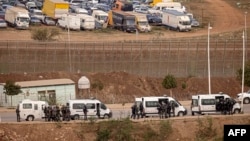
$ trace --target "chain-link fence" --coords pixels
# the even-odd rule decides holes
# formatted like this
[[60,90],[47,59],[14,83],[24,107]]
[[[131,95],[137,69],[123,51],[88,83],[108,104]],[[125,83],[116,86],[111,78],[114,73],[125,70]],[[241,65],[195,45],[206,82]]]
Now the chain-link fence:
[[[172,74],[177,77],[186,77],[190,76],[203,77],[207,77],[208,73],[208,54],[207,56],[208,42],[206,39],[171,39],[167,40],[130,41],[110,42],[55,42],[11,41],[0,41],[0,73],[19,72],[45,72],[58,71],[81,72],[100,72],[123,71],[134,74],[155,77],[163,77],[167,74]],[[222,40],[218,39],[210,41],[210,68],[211,76],[218,76],[222,77],[235,76],[237,70],[242,67],[243,43],[240,39],[226,40]],[[249,54],[248,49],[245,53]]]

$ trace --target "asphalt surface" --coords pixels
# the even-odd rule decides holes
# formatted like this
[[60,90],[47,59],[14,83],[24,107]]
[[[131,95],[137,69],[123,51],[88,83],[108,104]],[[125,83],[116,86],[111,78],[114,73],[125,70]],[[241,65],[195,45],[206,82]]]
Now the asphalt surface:
[[[113,114],[112,120],[113,119],[117,119],[129,117],[131,113],[131,109],[130,108],[132,104],[130,104],[132,103],[121,106],[121,104],[112,105],[108,104],[107,103],[107,107],[108,107],[112,110]],[[0,122],[16,122],[16,114],[14,109],[12,109],[0,108]],[[186,102],[181,102],[184,107],[188,110],[188,114],[186,116],[182,117],[173,117],[176,118],[180,119],[185,118],[191,118],[199,115],[192,116],[191,114],[190,107],[190,103],[192,102],[184,101]],[[250,114],[250,104],[244,104],[243,108],[244,110],[244,114]],[[153,119],[159,119],[159,117],[155,116],[157,117],[151,117],[150,120]],[[21,122],[27,122],[29,121],[21,120]],[[43,120],[34,120],[37,121],[45,121]],[[226,116],[228,115],[224,115],[222,116]]]

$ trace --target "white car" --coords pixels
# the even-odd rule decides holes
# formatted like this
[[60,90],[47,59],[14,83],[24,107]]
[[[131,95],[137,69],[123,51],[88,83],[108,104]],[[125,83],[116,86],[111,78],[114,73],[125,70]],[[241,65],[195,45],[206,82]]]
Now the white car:
[[45,15],[43,14],[41,10],[36,9],[32,9],[30,12],[30,16],[33,16],[37,18],[42,21],[45,17]]
[[241,93],[237,94],[237,100],[241,102],[243,99],[243,103],[246,104],[250,104],[250,90],[247,90],[249,91],[242,93],[244,94]]

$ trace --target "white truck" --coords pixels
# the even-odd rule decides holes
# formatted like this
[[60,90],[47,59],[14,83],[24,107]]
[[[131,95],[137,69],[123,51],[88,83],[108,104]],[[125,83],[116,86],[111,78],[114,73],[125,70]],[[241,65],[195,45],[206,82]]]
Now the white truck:
[[181,12],[174,10],[164,10],[162,14],[162,25],[164,25],[168,27],[170,29],[171,29],[179,31],[191,31],[191,22],[189,16],[188,16],[185,14]]
[[83,113],[83,108],[84,104],[86,106],[88,111],[87,116],[88,117],[97,117],[97,109],[101,110],[100,111],[100,118],[111,118],[112,116],[112,111],[108,108],[107,108],[105,104],[104,104],[100,101],[96,99],[78,99],[74,100],[68,100],[66,104],[66,106],[69,106],[71,119],[78,120],[85,115]]
[[95,19],[95,27],[96,29],[107,28],[104,26],[108,21],[108,13],[105,12],[101,10],[93,10],[92,15]]
[[135,12],[125,12],[135,16],[136,18],[135,17],[136,21],[135,19],[137,30],[140,32],[149,32],[151,31],[151,27],[148,22],[148,20],[146,16],[146,14],[139,13]]
[[95,18],[89,15],[83,14],[76,14],[80,19],[80,28],[83,30],[91,30],[95,29]]
[[18,105],[17,108],[19,108],[20,112],[20,119],[23,119],[28,121],[32,121],[36,119],[41,119],[45,118],[44,109],[46,105],[47,108],[48,104],[48,103],[44,101],[35,101],[27,99],[22,100]]
[[63,14],[62,13],[61,18],[58,19],[57,25],[63,28],[68,29],[68,28],[72,30],[80,30],[81,25],[80,24],[80,17],[76,16],[77,15],[67,14]]
[[5,19],[6,21],[9,25],[14,27],[18,29],[28,29],[29,27],[29,23],[30,19],[28,11],[26,9],[18,7],[9,7],[11,8],[7,8],[5,14]]

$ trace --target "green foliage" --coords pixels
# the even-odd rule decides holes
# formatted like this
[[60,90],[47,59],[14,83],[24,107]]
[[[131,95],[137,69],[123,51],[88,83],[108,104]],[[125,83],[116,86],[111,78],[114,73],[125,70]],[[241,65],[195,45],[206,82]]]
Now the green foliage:
[[146,132],[144,132],[143,136],[143,140],[146,141],[151,141],[155,140],[158,136],[157,132],[153,130],[150,126],[147,126],[146,128]]
[[91,84],[91,87],[94,89],[102,90],[104,87],[103,83],[99,80],[96,81]]
[[99,129],[97,132],[97,136],[96,141],[108,141],[110,139],[111,131],[108,129]]
[[133,125],[129,118],[127,118],[123,120],[118,123],[118,127],[117,125],[115,132],[114,130],[115,140],[120,141],[131,141],[132,139],[131,133],[133,128]]
[[[244,73],[244,83],[246,86],[250,86],[250,61],[248,61],[245,66]],[[243,71],[241,67],[238,71],[237,69],[236,76],[237,74],[237,79],[241,81],[240,82],[241,84],[242,77],[242,73]]]
[[196,141],[202,141],[210,139],[214,137],[216,137],[216,130],[217,129],[213,128],[213,122],[211,117],[207,117],[206,120],[205,118],[203,122],[201,119],[199,119],[197,120],[198,124],[198,130],[196,132]]
[[170,138],[168,137],[172,134],[173,130],[172,126],[169,120],[165,120],[167,121],[161,121],[160,126],[159,133],[160,131],[160,137],[159,135],[160,139],[164,138],[165,139]]
[[3,88],[5,94],[9,96],[11,96],[11,107],[12,105],[12,96],[17,95],[22,92],[21,90],[21,86],[17,85],[16,85],[14,81],[10,81],[8,80],[4,86],[4,90]]
[[32,30],[31,31],[31,38],[35,40],[42,41],[52,41],[56,39],[54,39],[57,35],[58,37],[60,33],[58,29],[56,28],[36,28]]
[[4,86],[4,93],[7,95],[11,96],[16,95],[22,92],[21,90],[21,86],[17,85],[16,85],[14,81],[10,81],[8,80]]
[[187,85],[186,82],[182,82],[182,89],[186,89]]
[[167,89],[176,88],[177,87],[177,83],[175,77],[173,75],[169,74],[166,76],[165,77],[162,83],[162,86]]

